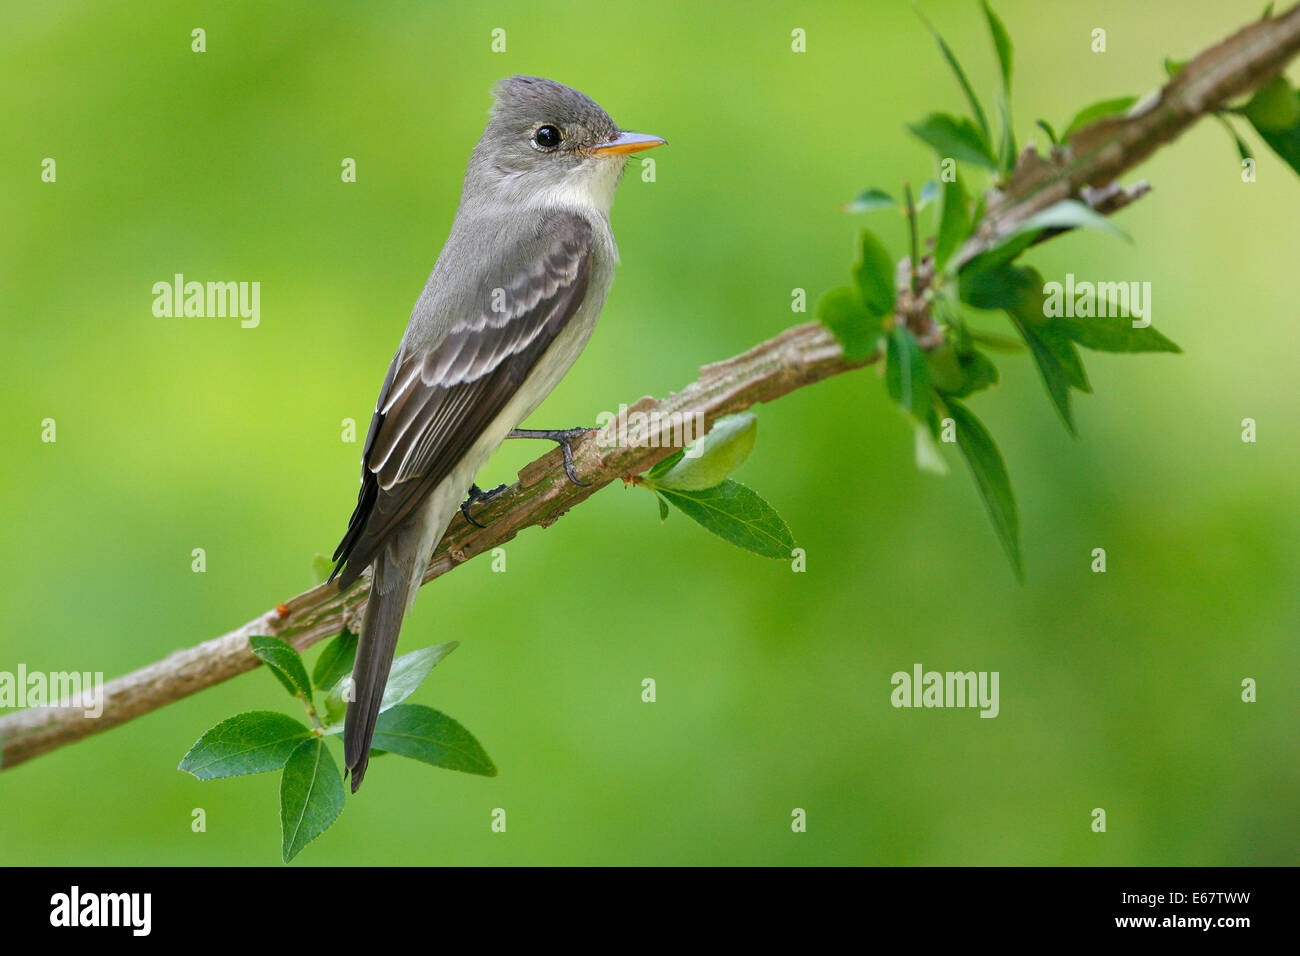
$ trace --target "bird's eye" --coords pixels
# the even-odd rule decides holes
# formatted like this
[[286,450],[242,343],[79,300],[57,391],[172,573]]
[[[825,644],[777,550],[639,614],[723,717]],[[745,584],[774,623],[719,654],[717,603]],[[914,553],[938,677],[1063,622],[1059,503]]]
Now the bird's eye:
[[552,125],[543,125],[536,130],[533,136],[533,141],[539,148],[548,149],[552,149],[560,145],[562,138],[560,130],[556,127]]

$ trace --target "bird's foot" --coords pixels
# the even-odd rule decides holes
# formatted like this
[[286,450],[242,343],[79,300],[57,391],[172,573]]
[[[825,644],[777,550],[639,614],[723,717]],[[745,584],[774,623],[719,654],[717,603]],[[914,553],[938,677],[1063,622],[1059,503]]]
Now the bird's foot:
[[492,489],[484,491],[476,484],[471,485],[468,496],[460,506],[460,511],[468,522],[475,527],[482,528],[487,527],[471,517],[470,507],[475,504],[488,502],[505,490],[507,486],[503,483]]
[[564,469],[567,477],[573,484],[584,487],[589,484],[578,479],[575,472],[572,449],[572,441],[596,429],[584,427],[576,427],[562,430],[522,429],[515,429],[506,437],[513,438],[548,439],[557,442],[562,449]]

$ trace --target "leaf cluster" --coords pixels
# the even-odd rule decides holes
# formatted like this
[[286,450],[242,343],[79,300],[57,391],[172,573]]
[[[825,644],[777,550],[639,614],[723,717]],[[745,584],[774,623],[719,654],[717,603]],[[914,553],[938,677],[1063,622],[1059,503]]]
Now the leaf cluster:
[[[335,821],[344,807],[343,779],[324,739],[342,733],[358,640],[355,634],[345,629],[324,647],[309,677],[300,653],[280,637],[250,637],[250,646],[279,682],[305,709],[311,725],[276,711],[248,711],[222,721],[203,734],[185,756],[178,767],[202,780],[281,770],[280,801],[283,861],[288,862]],[[498,771],[478,741],[454,719],[425,705],[403,703],[430,674],[432,668],[458,645],[454,640],[395,658],[384,693],[371,752],[372,757],[392,753],[443,768],[493,777]],[[322,707],[316,707],[315,695],[323,697]]]
[[[968,466],[1017,577],[1023,577],[1017,511],[1005,463],[989,431],[965,405],[969,398],[1000,383],[994,351],[1027,351],[1034,362],[1051,403],[1070,435],[1077,435],[1071,393],[1092,391],[1079,349],[1107,352],[1179,352],[1178,346],[1149,326],[1136,326],[1108,299],[1095,302],[1094,317],[1074,318],[1048,307],[1046,285],[1038,270],[1016,262],[1030,246],[1061,231],[1090,227],[1128,238],[1104,216],[1079,200],[1067,199],[1030,218],[990,248],[964,262],[955,257],[982,220],[984,200],[968,194],[961,166],[972,166],[992,177],[989,186],[1016,167],[1016,144],[1010,105],[1014,50],[1009,34],[986,0],[980,0],[999,68],[996,131],[950,45],[930,28],[969,106],[969,116],[933,113],[908,129],[931,147],[945,169],[940,184],[928,183],[918,203],[902,202],[878,187],[866,190],[844,208],[851,212],[899,208],[908,216],[916,251],[919,212],[933,205],[933,236],[928,257],[913,253],[904,270],[895,270],[896,259],[873,233],[864,229],[852,284],[829,290],[819,303],[819,318],[835,333],[849,359],[885,358],[884,379],[889,396],[915,425],[917,465],[930,471],[947,471],[935,441],[955,443]],[[1244,110],[1252,122],[1295,123],[1300,113],[1293,89],[1274,89],[1261,106],[1259,93]],[[1094,121],[1129,109],[1133,97],[1097,103],[1080,111],[1065,128],[1064,139]],[[990,313],[1001,314],[1011,336],[985,327]],[[1059,140],[1049,123],[1038,122],[1055,143]]]
[[737,546],[768,558],[789,558],[794,547],[794,540],[786,523],[772,506],[749,487],[728,477],[747,459],[756,441],[757,421],[752,412],[720,417],[706,435],[660,462],[645,474],[637,477],[633,483],[655,493],[661,520],[667,520],[671,505],[712,533]]

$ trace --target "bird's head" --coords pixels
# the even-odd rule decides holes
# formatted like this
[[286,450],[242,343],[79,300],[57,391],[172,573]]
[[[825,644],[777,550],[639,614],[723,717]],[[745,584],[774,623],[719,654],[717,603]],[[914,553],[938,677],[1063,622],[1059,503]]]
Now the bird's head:
[[489,121],[471,159],[466,188],[482,192],[491,200],[522,204],[592,206],[607,213],[628,155],[665,143],[661,137],[621,131],[605,111],[587,95],[546,78],[514,76],[501,81],[494,90],[495,103]]

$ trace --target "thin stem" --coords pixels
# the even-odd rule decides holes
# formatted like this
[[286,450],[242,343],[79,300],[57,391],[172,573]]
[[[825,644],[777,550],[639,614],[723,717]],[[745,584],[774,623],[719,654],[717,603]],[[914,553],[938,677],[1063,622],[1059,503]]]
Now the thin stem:
[[910,288],[913,296],[918,294],[918,268],[920,260],[917,215],[910,186],[910,182],[905,180],[903,186],[906,203],[906,211],[909,223],[911,252],[909,264]]

